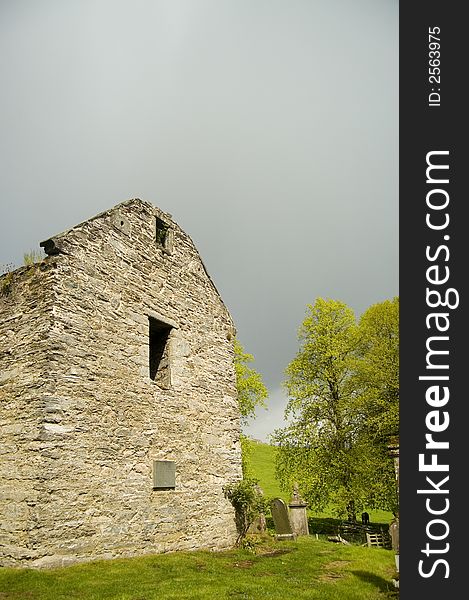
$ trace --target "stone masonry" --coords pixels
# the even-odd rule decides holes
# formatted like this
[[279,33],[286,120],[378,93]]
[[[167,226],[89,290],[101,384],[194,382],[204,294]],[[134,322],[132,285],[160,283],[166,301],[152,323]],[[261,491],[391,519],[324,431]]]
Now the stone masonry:
[[48,255],[41,263],[23,267],[0,278],[0,564],[6,566],[48,567],[65,565],[73,562],[180,550],[229,548],[237,538],[233,508],[223,494],[223,485],[241,478],[240,427],[233,360],[234,325],[191,240],[169,216],[145,201],[132,199],[40,244]]

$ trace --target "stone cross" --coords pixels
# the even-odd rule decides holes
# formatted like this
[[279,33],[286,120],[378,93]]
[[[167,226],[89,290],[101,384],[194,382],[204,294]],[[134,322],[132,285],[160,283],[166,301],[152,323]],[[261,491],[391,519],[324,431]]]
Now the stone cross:
[[282,540],[283,539],[290,539],[294,540],[296,536],[293,531],[289,516],[287,507],[284,501],[280,498],[276,498],[271,501],[271,510],[276,532],[276,539]]

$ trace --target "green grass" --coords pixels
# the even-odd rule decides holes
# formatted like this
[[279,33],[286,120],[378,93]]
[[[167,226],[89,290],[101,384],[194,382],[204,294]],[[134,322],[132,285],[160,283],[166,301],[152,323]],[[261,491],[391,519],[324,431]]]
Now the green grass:
[[100,561],[46,571],[0,568],[0,599],[5,600],[240,600],[284,600],[289,597],[298,600],[384,600],[398,595],[392,583],[394,571],[394,555],[390,550],[343,545],[314,539],[310,536],[293,542],[266,542],[256,548],[256,555],[243,549],[218,553],[212,552],[177,553],[108,561]]
[[269,498],[274,497],[279,497],[288,502],[290,498],[288,493],[283,492],[280,488],[280,484],[275,477],[275,456],[276,448],[268,444],[252,441],[250,447],[251,454],[249,463],[252,471],[253,477],[259,480],[259,484],[263,491],[265,496]]

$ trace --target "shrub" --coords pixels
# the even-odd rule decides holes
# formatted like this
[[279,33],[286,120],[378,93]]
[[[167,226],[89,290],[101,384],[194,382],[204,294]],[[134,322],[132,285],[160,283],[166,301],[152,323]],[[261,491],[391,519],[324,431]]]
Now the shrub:
[[257,484],[257,480],[250,478],[246,478],[223,487],[224,496],[229,499],[235,510],[235,517],[238,534],[237,545],[240,545],[242,541],[246,536],[250,526],[261,513],[266,512],[268,503]]

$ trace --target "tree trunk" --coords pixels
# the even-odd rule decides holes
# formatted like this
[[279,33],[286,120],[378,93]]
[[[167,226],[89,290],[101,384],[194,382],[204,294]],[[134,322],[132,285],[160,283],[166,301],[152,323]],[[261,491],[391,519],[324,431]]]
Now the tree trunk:
[[346,508],[349,522],[350,521],[355,522],[356,520],[356,513],[355,504],[354,500],[350,500]]

